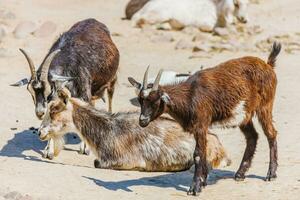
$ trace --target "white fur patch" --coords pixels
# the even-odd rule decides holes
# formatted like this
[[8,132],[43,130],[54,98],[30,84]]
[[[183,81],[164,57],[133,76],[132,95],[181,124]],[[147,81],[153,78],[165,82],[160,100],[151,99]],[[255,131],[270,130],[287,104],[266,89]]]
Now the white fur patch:
[[246,114],[246,112],[244,108],[245,106],[245,101],[240,101],[232,112],[233,117],[227,122],[226,123],[218,122],[214,123],[212,127],[215,128],[223,128],[234,127],[238,126],[244,121]]
[[151,91],[151,89],[144,89],[146,90],[142,90],[143,95],[144,97],[148,97],[148,96]]

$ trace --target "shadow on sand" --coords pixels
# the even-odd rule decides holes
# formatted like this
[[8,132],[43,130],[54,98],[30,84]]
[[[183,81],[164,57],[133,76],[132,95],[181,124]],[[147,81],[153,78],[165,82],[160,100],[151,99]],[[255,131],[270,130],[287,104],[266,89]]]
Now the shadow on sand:
[[[45,147],[47,143],[45,142],[40,141],[38,135],[34,134],[33,131],[29,130],[24,130],[24,131],[16,133],[15,134],[13,138],[9,140],[5,146],[0,150],[0,156],[13,157],[17,157],[27,159],[31,157],[26,155],[25,156],[24,151],[31,150],[32,150],[42,155],[42,151]],[[32,156],[32,158],[36,158],[38,157]]]
[[[126,180],[120,181],[104,181],[90,177],[83,176],[83,177],[92,181],[97,185],[113,191],[119,190],[123,190],[129,192],[133,192],[129,187],[136,186],[153,186],[165,188],[174,188],[180,191],[186,191],[192,179],[193,174],[189,171],[182,172],[172,173],[151,177],[145,177],[137,179]],[[24,131],[16,133],[12,139],[8,141],[6,145],[0,150],[0,156],[9,157],[15,157],[22,158],[26,160],[42,162],[53,164],[57,164],[66,165],[63,163],[54,162],[42,159],[42,151],[46,147],[46,142],[39,141],[38,135],[34,134],[32,130],[24,130]],[[232,171],[224,170],[220,170],[216,169],[211,171],[209,176],[208,183],[209,185],[217,183],[220,179],[233,179],[235,173]],[[73,134],[68,134],[67,139],[66,138],[68,144],[77,144],[81,141]],[[41,155],[41,156],[28,156],[23,153],[28,150],[32,150],[36,152]],[[264,180],[264,177],[254,175],[250,175],[246,178],[252,178]]]
[[130,98],[130,102],[133,106],[140,107],[140,103],[138,102],[138,98],[136,97],[131,99]]
[[[23,158],[27,160],[40,161],[46,162],[48,161],[42,160],[42,152],[46,146],[47,145],[47,141],[41,141],[38,136],[34,131],[30,130],[24,130],[24,131],[16,133],[15,134],[13,138],[8,141],[6,145],[0,150],[0,156],[8,157],[12,157]],[[69,144],[79,144],[80,142],[79,138],[76,135],[72,134],[67,134],[65,141]],[[32,150],[37,153],[40,154],[40,157],[34,156],[29,156],[24,154],[24,152],[30,150]]]
[[[134,192],[129,187],[138,186],[152,186],[164,188],[173,188],[179,191],[187,191],[191,182],[193,175],[190,171],[180,172],[167,174],[151,177],[145,177],[137,179],[118,181],[104,181],[97,179],[89,177],[83,176],[83,177],[92,181],[97,185],[113,191],[121,190],[129,192]],[[215,169],[211,171],[208,180],[208,185],[216,184],[219,180],[226,179],[233,179],[235,172],[232,171]],[[252,178],[264,180],[264,177],[254,175],[250,175],[246,178]]]

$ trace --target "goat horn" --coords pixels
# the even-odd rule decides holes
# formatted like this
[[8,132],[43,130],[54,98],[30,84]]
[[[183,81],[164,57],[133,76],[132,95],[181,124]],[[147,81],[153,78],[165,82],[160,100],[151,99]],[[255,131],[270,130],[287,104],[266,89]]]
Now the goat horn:
[[29,66],[31,73],[31,79],[35,79],[36,77],[36,73],[34,64],[32,60],[26,52],[26,51],[20,48],[19,50],[21,51],[21,52],[25,57],[29,65]]
[[49,68],[53,59],[54,58],[56,54],[60,52],[60,49],[58,49],[54,51],[49,54],[46,58],[42,66],[40,80],[46,81],[47,79],[48,81],[48,76]]
[[161,69],[158,74],[155,80],[151,91],[155,91],[158,90],[159,83],[163,72],[163,69]]
[[150,66],[149,64],[145,72],[143,81],[143,85],[142,90],[147,89],[148,81],[148,74]]

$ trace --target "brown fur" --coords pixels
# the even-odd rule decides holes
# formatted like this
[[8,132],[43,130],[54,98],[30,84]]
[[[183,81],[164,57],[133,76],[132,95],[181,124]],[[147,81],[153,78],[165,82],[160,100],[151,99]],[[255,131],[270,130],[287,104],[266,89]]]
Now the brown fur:
[[236,180],[243,180],[245,177],[245,173],[250,167],[253,156],[255,152],[258,135],[252,123],[252,117],[256,114],[268,140],[270,149],[270,158],[269,169],[266,180],[270,180],[276,178],[277,161],[277,144],[276,139],[277,133],[273,125],[272,110],[275,94],[277,81],[274,69],[276,57],[279,53],[281,48],[280,44],[274,43],[267,63],[256,57],[249,56],[231,60],[220,64],[215,67],[197,72],[184,82],[177,85],[162,86],[145,96],[143,91],[140,92],[139,99],[141,106],[141,110],[140,125],[144,127],[165,112],[169,114],[187,131],[194,135],[196,142],[196,148],[194,154],[195,164],[196,168],[193,181],[189,193],[196,194],[201,191],[201,187],[206,185],[206,180],[208,171],[205,164],[207,143],[207,134],[210,126],[216,124],[220,124],[225,126],[236,117],[234,110],[243,102],[242,109],[244,113],[243,120],[238,125],[245,136],[247,143],[246,149],[240,167],[235,176]]

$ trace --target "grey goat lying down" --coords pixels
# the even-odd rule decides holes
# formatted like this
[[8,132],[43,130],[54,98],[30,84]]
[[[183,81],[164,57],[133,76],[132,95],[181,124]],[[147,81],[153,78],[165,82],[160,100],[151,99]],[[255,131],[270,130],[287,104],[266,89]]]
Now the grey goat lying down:
[[[65,88],[58,90],[58,97],[53,100],[49,103],[46,115],[39,129],[39,136],[41,140],[59,140],[65,133],[70,132],[78,133],[82,140],[87,143],[97,158],[94,163],[95,167],[100,168],[106,168],[122,170],[161,171],[180,171],[188,169],[193,165],[193,154],[195,147],[195,142],[193,136],[183,131],[181,127],[174,121],[170,119],[161,117],[145,128],[140,127],[138,121],[139,112],[122,112],[114,114],[104,111],[97,110],[89,104],[76,98],[71,98],[70,92]],[[217,136],[213,134],[208,134],[208,146],[207,150],[208,164],[212,167],[216,167],[225,162],[227,166],[230,162],[224,148],[219,141]],[[56,147],[56,152],[59,152],[61,146]]]

